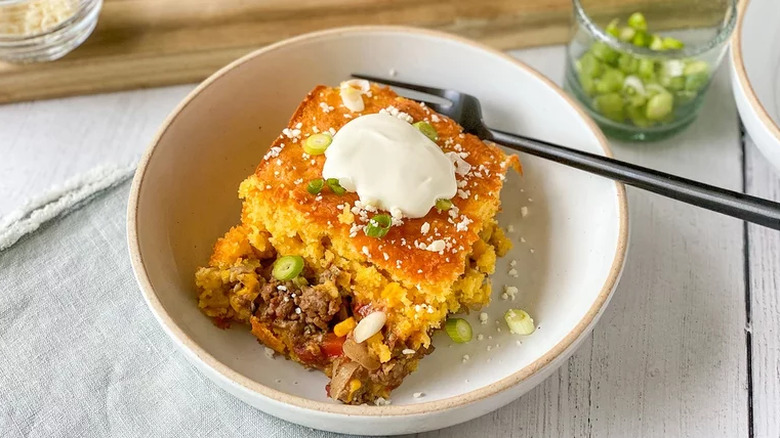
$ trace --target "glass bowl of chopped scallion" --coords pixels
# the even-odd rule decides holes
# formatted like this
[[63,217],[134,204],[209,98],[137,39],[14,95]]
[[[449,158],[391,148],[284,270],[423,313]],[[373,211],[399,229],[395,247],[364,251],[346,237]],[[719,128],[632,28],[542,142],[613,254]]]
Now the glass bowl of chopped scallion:
[[565,88],[581,102],[607,135],[617,139],[635,141],[653,141],[668,137],[682,130],[695,120],[714,72],[722,59],[736,20],[736,0],[677,0],[673,2],[641,1],[621,6],[598,0],[573,0],[574,10],[573,36],[567,48]]

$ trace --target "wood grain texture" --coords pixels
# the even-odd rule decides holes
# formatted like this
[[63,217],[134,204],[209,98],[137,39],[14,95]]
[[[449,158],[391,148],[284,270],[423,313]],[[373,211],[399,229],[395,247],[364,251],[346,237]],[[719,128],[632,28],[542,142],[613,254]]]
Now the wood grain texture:
[[[569,37],[571,8],[571,0],[361,0],[307,0],[299,1],[277,0],[105,0],[96,30],[85,43],[63,59],[50,63],[30,65],[12,65],[0,63],[0,103],[196,82],[203,79],[227,63],[266,44],[303,33],[340,26],[382,24],[418,26],[450,32],[478,40],[502,49],[526,47],[565,42]],[[651,0],[596,0],[611,11],[617,8],[639,9]],[[676,1],[664,0],[653,4],[653,10],[675,10]],[[659,17],[676,17],[672,12]]]
[[[780,233],[760,227],[751,225],[748,229],[749,276],[751,321],[752,373],[754,437],[780,437]],[[777,173],[758,151],[749,137],[746,142],[746,191],[754,195],[780,201],[780,178]]]
[[[743,231],[741,222],[637,190],[629,189],[631,240],[626,268],[613,300],[590,338],[558,372],[519,400],[502,409],[463,425],[419,436],[426,438],[487,436],[514,437],[564,436],[569,437],[695,437],[748,436],[745,340]],[[736,113],[726,71],[719,72],[700,118],[685,132],[667,141],[645,145],[613,143],[613,149],[618,158],[737,190],[742,186],[741,144]],[[520,57],[557,81],[563,77],[562,52],[555,48],[521,52]]]

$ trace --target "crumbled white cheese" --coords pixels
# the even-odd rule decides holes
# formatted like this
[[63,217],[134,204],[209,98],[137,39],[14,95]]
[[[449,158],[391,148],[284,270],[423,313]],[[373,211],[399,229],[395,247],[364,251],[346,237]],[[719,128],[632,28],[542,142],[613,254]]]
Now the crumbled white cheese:
[[415,392],[414,394],[413,392],[413,397],[416,398],[420,398],[424,396],[424,393],[420,392]]
[[390,399],[386,399],[382,397],[378,397],[374,402],[375,405],[378,406],[387,406],[392,404],[392,402]]
[[415,354],[416,352],[415,350],[406,348],[408,349],[406,349],[402,350],[402,354],[408,355]]
[[517,287],[513,286],[504,286],[504,291],[508,296],[512,298],[512,301],[514,301],[518,291]]
[[456,227],[457,231],[463,232],[468,230],[468,225],[472,223],[474,221],[467,217],[467,216],[463,215],[462,217],[461,215],[461,221],[456,224]]
[[430,229],[430,224],[427,222],[425,222],[421,227],[421,233],[424,235],[428,233]]
[[379,111],[380,114],[387,114],[398,118],[409,123],[413,123],[414,119],[408,113],[401,111],[393,105],[391,105]]
[[463,176],[468,174],[472,166],[462,158],[462,153],[448,152],[445,155],[454,163],[455,169],[456,174]]
[[479,319],[482,325],[487,324],[488,318],[488,317],[487,313],[483,312],[479,314]]
[[264,352],[265,356],[269,358],[273,358],[275,353],[276,352],[272,349],[268,347],[264,347]]
[[515,269],[513,268],[508,271],[508,275],[509,275],[516,278],[518,277],[518,271]]
[[522,217],[526,217],[527,216],[529,212],[528,213],[528,208],[526,206],[522,206],[524,207],[521,207],[521,215]]
[[446,244],[445,244],[444,240],[439,239],[434,241],[428,245],[425,249],[428,251],[435,252],[442,252],[445,248]]
[[462,361],[463,363],[467,362],[470,358],[471,357],[467,354],[465,354],[464,356],[463,354]]
[[334,110],[334,107],[333,106],[329,106],[328,104],[324,102],[320,102],[320,104],[319,105],[323,113],[328,113],[333,110]]
[[264,159],[267,160],[277,157],[281,152],[283,148],[283,144],[279,145],[281,146],[277,146],[270,148],[270,150],[265,154]]

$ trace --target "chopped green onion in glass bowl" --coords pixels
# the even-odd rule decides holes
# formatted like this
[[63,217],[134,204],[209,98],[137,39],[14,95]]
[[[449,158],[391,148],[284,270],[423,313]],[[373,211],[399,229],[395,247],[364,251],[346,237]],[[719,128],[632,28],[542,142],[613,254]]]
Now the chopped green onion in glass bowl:
[[[722,59],[736,16],[736,0],[714,0],[696,15],[683,20],[681,14],[695,14],[702,3],[682,0],[662,7],[655,3],[646,3],[648,15],[635,11],[605,11],[598,7],[604,3],[590,0],[573,0],[575,20],[574,35],[568,46],[565,88],[581,102],[607,135],[623,140],[644,141],[660,140],[682,130],[695,120],[713,73]],[[676,17],[676,21],[667,18]]]

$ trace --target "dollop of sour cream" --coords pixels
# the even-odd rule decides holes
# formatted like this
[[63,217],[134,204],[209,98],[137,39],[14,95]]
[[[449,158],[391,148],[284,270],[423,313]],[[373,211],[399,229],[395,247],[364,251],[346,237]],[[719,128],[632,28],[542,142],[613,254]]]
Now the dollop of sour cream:
[[437,199],[452,199],[457,191],[454,165],[438,146],[416,128],[408,123],[388,114],[370,114],[353,119],[342,127],[335,135],[331,144],[325,152],[326,159],[323,170],[323,178],[337,178],[341,186],[351,192],[357,192],[361,202],[389,211],[397,208],[406,217],[417,218],[425,216],[435,204]]

